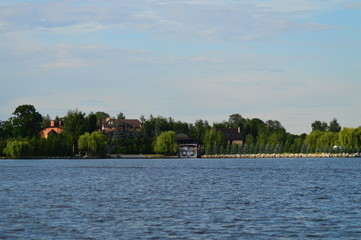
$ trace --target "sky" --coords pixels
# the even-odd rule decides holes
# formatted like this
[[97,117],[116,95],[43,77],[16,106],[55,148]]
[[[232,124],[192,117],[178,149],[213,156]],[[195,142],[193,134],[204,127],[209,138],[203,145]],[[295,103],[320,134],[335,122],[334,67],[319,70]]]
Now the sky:
[[317,120],[329,122],[335,117],[342,127],[357,127],[361,125],[361,23],[361,1],[337,0],[181,0],[28,0],[0,0],[0,120],[7,120],[18,105],[31,104],[43,115],[65,116],[69,110],[77,109],[86,113],[104,111],[115,117],[120,111],[128,118],[138,118],[158,115],[192,123],[199,119],[207,120],[211,123],[227,120],[229,115],[237,113],[246,118],[259,118],[263,120],[277,120],[292,134],[310,133],[311,123]]

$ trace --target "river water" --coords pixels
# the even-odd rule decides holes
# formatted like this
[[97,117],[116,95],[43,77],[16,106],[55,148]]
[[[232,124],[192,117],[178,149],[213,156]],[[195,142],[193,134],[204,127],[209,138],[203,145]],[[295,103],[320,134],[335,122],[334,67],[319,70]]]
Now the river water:
[[159,159],[145,160],[104,159],[106,160],[0,160],[0,239],[361,239],[361,159],[202,159],[184,160],[180,159],[164,160]]

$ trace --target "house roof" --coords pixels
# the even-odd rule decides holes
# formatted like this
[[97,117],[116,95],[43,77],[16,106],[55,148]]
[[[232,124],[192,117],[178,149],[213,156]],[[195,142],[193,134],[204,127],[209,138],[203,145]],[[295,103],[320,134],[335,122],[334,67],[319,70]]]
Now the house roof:
[[183,133],[180,133],[175,135],[175,140],[179,143],[192,143],[196,142],[196,139],[193,138]]
[[242,140],[244,139],[243,134],[238,130],[240,129],[234,128],[219,128],[221,129],[217,129],[220,131],[225,134],[225,135],[228,141],[229,140]]
[[137,119],[111,119],[107,118],[102,120],[102,125],[103,123],[105,127],[114,127],[118,125],[121,125],[126,126],[132,128],[137,127],[135,128],[140,128],[141,126],[141,122]]

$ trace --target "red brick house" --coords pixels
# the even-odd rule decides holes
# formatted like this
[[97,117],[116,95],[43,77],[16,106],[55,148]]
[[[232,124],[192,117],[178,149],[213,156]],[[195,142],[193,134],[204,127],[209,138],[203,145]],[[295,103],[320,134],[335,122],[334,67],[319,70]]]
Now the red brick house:
[[43,128],[40,132],[40,137],[43,138],[48,138],[49,135],[55,134],[59,134],[63,131],[63,127],[64,127],[63,121],[50,121],[47,127]]

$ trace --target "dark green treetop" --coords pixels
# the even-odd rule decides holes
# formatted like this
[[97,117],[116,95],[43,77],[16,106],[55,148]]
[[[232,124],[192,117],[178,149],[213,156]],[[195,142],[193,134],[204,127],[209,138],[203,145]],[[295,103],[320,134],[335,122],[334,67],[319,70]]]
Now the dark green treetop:
[[14,117],[11,118],[11,122],[13,126],[13,132],[14,136],[19,137],[31,137],[38,136],[41,126],[43,119],[42,115],[36,111],[35,107],[33,105],[29,105],[25,104],[25,105],[18,106],[13,113]]

